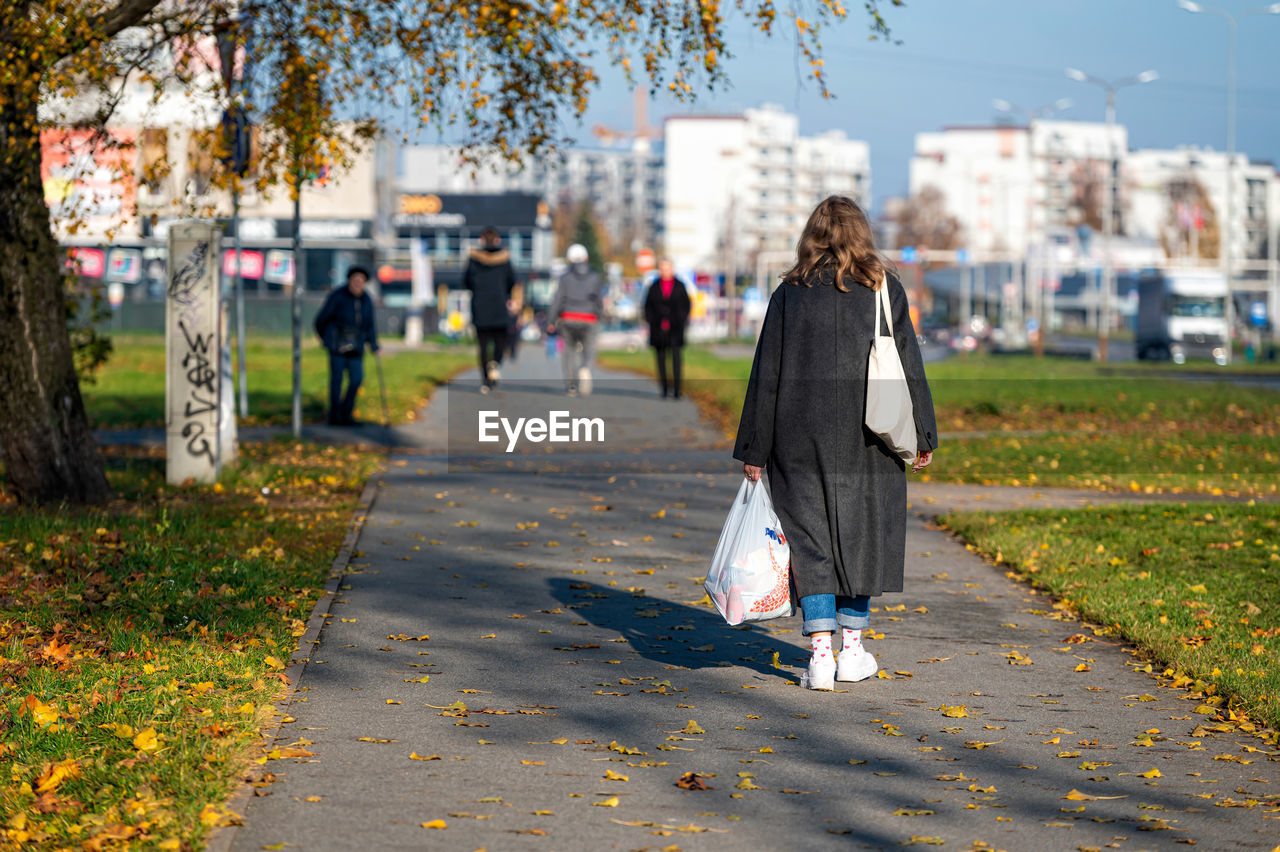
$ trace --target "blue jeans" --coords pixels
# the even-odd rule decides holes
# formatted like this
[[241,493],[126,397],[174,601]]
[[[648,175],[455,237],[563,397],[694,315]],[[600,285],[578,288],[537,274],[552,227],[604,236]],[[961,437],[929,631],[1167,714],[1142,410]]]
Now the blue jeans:
[[[352,419],[357,393],[363,380],[364,371],[362,353],[352,356],[330,353],[329,422],[333,424],[349,423]],[[343,374],[347,373],[347,386],[343,394]]]
[[838,628],[863,629],[869,626],[870,596],[863,595],[852,597],[830,594],[819,594],[801,597],[800,602],[804,619],[801,632],[806,636],[818,632],[834,631]]

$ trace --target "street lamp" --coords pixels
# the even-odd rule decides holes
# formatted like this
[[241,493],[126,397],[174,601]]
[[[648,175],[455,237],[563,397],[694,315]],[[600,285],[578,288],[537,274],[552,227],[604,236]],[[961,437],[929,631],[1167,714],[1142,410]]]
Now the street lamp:
[[1219,249],[1227,284],[1226,315],[1227,327],[1226,354],[1228,364],[1231,359],[1231,329],[1233,322],[1234,307],[1232,291],[1233,274],[1232,253],[1234,222],[1234,210],[1233,205],[1236,116],[1236,49],[1238,22],[1240,18],[1258,15],[1280,14],[1280,2],[1234,15],[1224,10],[1187,0],[1178,0],[1178,6],[1188,12],[1218,15],[1227,20],[1229,26],[1227,96],[1227,150],[1225,208],[1224,218],[1219,230]]
[[1106,91],[1107,98],[1106,111],[1108,160],[1103,222],[1104,246],[1102,294],[1099,309],[1098,351],[1100,361],[1107,362],[1110,325],[1110,307],[1114,286],[1114,274],[1111,253],[1111,239],[1114,227],[1114,199],[1116,176],[1116,153],[1114,149],[1115,97],[1117,90],[1126,86],[1148,83],[1158,79],[1158,73],[1153,70],[1147,70],[1137,75],[1112,81],[1093,76],[1074,68],[1067,68],[1065,72],[1068,78],[1080,82],[1098,85]]

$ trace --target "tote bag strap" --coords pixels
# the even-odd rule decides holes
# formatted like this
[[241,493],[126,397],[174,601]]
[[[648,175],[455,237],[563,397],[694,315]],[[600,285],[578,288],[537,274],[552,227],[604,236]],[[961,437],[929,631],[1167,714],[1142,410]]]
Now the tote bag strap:
[[891,306],[889,300],[887,289],[887,276],[882,281],[882,287],[876,292],[874,337],[884,336],[880,332],[881,324],[881,304],[883,303],[884,309],[884,313],[888,330],[888,337],[893,338],[893,334],[891,314]]

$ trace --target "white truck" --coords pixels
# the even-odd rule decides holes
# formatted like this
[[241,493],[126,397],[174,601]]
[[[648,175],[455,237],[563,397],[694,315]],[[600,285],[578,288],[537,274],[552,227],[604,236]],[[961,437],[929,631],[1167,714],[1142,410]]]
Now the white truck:
[[1144,274],[1139,280],[1139,299],[1135,340],[1137,359],[1142,360],[1169,360],[1182,365],[1190,358],[1210,358],[1221,366],[1227,364],[1228,328],[1226,310],[1228,291],[1225,276],[1217,270],[1163,270]]

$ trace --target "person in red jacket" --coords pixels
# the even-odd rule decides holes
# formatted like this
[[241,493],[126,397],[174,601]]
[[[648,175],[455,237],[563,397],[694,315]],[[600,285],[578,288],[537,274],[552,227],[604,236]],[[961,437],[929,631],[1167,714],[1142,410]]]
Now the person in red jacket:
[[[674,273],[674,266],[670,260],[663,259],[659,265],[659,276],[650,286],[645,298],[644,315],[649,328],[649,343],[655,350],[662,395],[665,399],[670,395],[677,399],[681,398],[681,350],[684,345],[685,331],[691,309],[691,303],[686,285]],[[671,382],[668,381],[667,362],[671,363]]]

